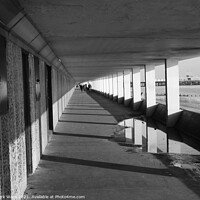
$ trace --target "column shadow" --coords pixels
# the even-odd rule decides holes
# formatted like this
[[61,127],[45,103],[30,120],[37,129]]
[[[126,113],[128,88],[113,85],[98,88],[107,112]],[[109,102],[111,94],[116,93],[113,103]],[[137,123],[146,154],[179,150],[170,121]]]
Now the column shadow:
[[93,91],[87,94],[89,95],[89,96],[97,102],[98,102],[99,105],[110,113],[118,122],[124,120],[122,119],[127,119],[132,117],[136,117],[141,115],[141,112],[137,111],[133,111],[132,108],[128,107],[124,106],[126,105],[119,104],[116,102],[114,102],[110,99],[104,97],[97,93]]
[[161,169],[145,167],[138,166],[128,165],[113,163],[103,162],[88,160],[79,159],[75,158],[62,157],[47,155],[43,155],[41,159],[43,160],[55,162],[70,164],[86,166],[101,168],[108,169],[124,171],[133,172],[139,173],[156,175],[165,176],[172,176],[169,170],[170,169]]

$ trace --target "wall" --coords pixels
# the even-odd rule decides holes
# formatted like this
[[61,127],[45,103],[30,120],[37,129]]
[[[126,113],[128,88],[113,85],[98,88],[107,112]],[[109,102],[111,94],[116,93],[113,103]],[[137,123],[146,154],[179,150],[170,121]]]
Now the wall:
[[26,159],[25,142],[24,119],[23,96],[23,89],[22,68],[22,64],[21,49],[13,43],[9,42],[7,44],[7,73],[8,89],[9,111],[7,114],[0,116],[1,126],[0,133],[2,141],[1,145],[2,155],[1,159],[3,163],[1,174],[3,181],[1,185],[2,190],[2,194],[7,195],[18,196],[22,194],[26,187],[27,180],[26,171]]
[[55,70],[52,70],[52,87],[53,105],[53,126],[55,130],[55,128],[57,124],[59,119],[68,103],[74,91],[74,84],[73,80],[59,73]]
[[[0,200],[1,200],[3,195],[12,196],[12,200],[14,200],[22,196],[27,186],[27,168],[26,147],[25,127],[24,112],[26,108],[24,105],[23,72],[21,47],[15,44],[8,39],[7,40],[7,45],[6,49],[7,55],[7,64],[8,98],[9,110],[6,114],[0,115]],[[39,162],[42,153],[43,153],[48,142],[48,117],[46,95],[47,97],[46,84],[46,72],[44,60],[39,59],[39,67],[40,87],[41,95],[39,101],[36,101],[36,82],[34,60],[34,56],[29,53],[28,55],[29,67],[29,83],[25,86],[30,88],[30,92],[29,96],[30,102],[30,117],[31,121],[30,130],[31,135],[32,173],[34,172]],[[70,78],[63,75],[63,74],[52,68],[52,88],[53,106],[53,122],[55,127],[59,118],[68,102],[74,90],[74,81]]]
[[45,70],[45,65],[44,61],[41,61],[40,59],[39,63],[40,83],[40,89],[41,93],[40,100],[40,130],[42,134],[41,135],[41,153],[43,153],[46,146],[48,142],[48,127],[47,120],[46,99],[46,87]]

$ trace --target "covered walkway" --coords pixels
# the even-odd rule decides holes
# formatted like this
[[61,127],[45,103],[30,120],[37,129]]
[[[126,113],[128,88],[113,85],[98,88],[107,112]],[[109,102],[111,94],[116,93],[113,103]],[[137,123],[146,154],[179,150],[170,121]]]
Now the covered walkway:
[[34,196],[45,195],[40,198],[66,199],[109,200],[113,199],[126,200],[132,199],[153,200],[175,200],[191,199],[195,200],[200,198],[199,185],[197,180],[188,175],[187,171],[185,170],[169,166],[169,161],[164,154],[157,155],[143,152],[139,153],[132,153],[129,146],[121,146],[117,143],[113,141],[113,136],[116,130],[120,128],[118,122],[138,115],[139,113],[133,111],[129,108],[111,101],[93,92],[89,93],[83,92],[76,90],[58,122],[53,135],[34,174],[31,175],[28,180],[28,186],[25,192],[31,200]]

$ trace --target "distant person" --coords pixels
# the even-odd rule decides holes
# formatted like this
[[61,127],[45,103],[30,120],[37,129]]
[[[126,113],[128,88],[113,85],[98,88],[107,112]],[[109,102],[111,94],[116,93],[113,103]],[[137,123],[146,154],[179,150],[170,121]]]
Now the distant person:
[[86,83],[83,87],[84,91],[88,90],[87,89],[87,85]]
[[88,89],[90,92],[92,87],[91,84],[88,84]]
[[83,86],[81,84],[80,87],[81,93],[83,89]]

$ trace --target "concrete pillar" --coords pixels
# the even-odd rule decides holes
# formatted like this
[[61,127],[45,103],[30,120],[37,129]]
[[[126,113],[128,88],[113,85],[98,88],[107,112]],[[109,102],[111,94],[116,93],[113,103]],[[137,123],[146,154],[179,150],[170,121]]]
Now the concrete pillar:
[[148,146],[148,152],[153,153],[157,153],[157,131],[152,127],[148,127],[147,125],[147,130]]
[[143,121],[141,125],[142,139],[142,150],[143,152],[147,152],[147,148],[148,144],[147,139],[147,123]]
[[101,79],[98,79],[97,84],[97,89],[100,93],[101,87]]
[[117,78],[118,82],[118,103],[123,104],[124,102],[124,85],[123,72],[118,72],[118,80]]
[[113,99],[113,76],[111,76],[113,75],[109,76],[109,98],[112,99]]
[[166,85],[166,97],[167,115],[167,126],[169,127],[173,127],[176,123],[179,117],[181,111],[180,110],[179,88],[179,71],[178,60],[174,59],[168,59],[166,60],[165,61],[165,67]]
[[109,77],[106,77],[106,97],[109,97],[110,88],[109,81]]
[[133,110],[138,110],[140,106],[142,101],[141,100],[141,88],[140,84],[141,82],[140,71],[140,67],[138,66],[139,67],[135,67],[131,70],[133,70],[132,74],[133,86]]
[[100,77],[99,82],[99,91],[101,94],[102,90],[102,79]]
[[152,116],[153,113],[156,107],[156,98],[155,81],[155,66],[153,65],[146,65],[145,68],[145,74],[146,90],[146,116],[148,117]]
[[101,89],[101,93],[103,94],[104,87],[104,83],[103,78],[100,79]]
[[103,77],[103,95],[105,95],[106,91],[106,79],[107,78]]
[[131,143],[133,143],[133,128],[132,128],[128,127],[130,128],[125,128],[125,136],[126,142]]
[[164,132],[158,129],[157,130],[157,142],[158,152],[168,153],[167,152],[167,134]]
[[125,106],[129,106],[131,102],[131,84],[130,86],[131,82],[130,77],[131,70],[129,68],[128,70],[124,70],[124,102]]
[[117,74],[113,74],[113,101],[118,101],[118,81]]
[[143,125],[144,125],[142,121],[140,120],[135,119],[134,122],[134,144],[138,145],[142,145],[143,133],[144,128],[143,130]]
[[181,149],[182,139],[177,131],[173,128],[167,128],[168,144],[168,153],[181,153]]

